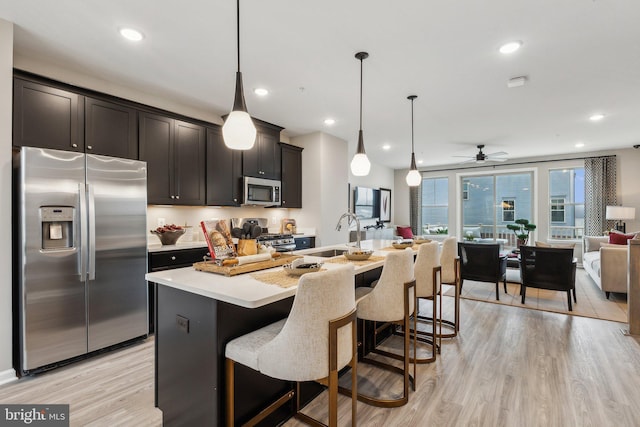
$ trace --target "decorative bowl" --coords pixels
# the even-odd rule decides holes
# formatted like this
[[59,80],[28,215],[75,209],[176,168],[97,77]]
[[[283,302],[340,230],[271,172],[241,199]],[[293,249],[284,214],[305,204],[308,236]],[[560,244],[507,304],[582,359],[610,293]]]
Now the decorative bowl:
[[414,242],[413,240],[405,240],[401,241],[392,243],[392,246],[397,249],[404,249],[413,246]]
[[359,261],[366,260],[370,258],[373,252],[369,250],[355,250],[351,252],[346,252],[343,254],[347,259],[355,261]]
[[161,232],[155,231],[157,230],[152,230],[151,233],[157,236],[160,240],[162,245],[175,245],[178,240],[186,231],[185,229],[180,229],[176,230],[172,230]]
[[430,239],[428,239],[414,238],[414,243],[416,244],[420,244],[429,243],[433,241]]
[[291,264],[283,264],[283,268],[286,273],[293,276],[301,276],[307,273],[316,272],[321,269],[323,263],[319,263],[299,264],[303,267],[298,266],[293,268]]

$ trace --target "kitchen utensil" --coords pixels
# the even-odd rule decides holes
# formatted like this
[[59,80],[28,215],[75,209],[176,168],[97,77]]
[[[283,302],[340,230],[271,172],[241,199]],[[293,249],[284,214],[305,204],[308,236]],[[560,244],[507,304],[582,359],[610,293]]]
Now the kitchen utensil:
[[255,224],[252,226],[250,238],[255,239],[261,235],[262,231],[261,227],[257,224]]
[[242,229],[238,228],[239,227],[234,227],[231,232],[232,237],[238,238],[239,239],[243,237],[243,233]]
[[243,223],[242,232],[243,233],[242,238],[248,239],[250,236],[251,232],[252,224],[248,222]]
[[237,245],[237,252],[239,256],[254,255],[258,253],[257,244],[256,239],[239,239]]

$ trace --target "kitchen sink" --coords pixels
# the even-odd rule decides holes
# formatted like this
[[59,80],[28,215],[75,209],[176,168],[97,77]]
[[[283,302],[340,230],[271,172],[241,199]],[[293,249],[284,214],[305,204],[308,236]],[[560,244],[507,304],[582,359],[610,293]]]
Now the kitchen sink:
[[317,252],[304,254],[308,256],[327,257],[332,257],[340,255],[344,255],[343,254],[348,251],[344,249],[330,249],[321,251]]

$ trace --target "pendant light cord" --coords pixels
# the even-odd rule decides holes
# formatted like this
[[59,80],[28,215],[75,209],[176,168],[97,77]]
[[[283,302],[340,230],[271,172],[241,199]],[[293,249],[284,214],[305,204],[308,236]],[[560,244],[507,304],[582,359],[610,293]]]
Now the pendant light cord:
[[360,132],[362,129],[362,107],[363,87],[363,58],[360,58],[361,63],[360,82]]
[[412,155],[414,152],[414,99],[411,99],[411,126],[412,146]]
[[237,64],[238,72],[240,72],[240,5],[239,7],[240,0],[237,0]]

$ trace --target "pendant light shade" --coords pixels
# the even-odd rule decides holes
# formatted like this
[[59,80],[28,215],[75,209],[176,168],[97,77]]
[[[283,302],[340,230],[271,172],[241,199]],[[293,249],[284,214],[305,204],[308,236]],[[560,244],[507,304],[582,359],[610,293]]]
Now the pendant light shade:
[[411,156],[411,163],[410,170],[406,177],[406,181],[407,185],[412,187],[419,186],[422,180],[422,177],[416,166],[414,150],[414,116],[413,105],[414,101],[417,97],[416,95],[412,95],[407,97],[411,102],[411,145],[412,149]]
[[242,75],[240,69],[240,13],[239,0],[237,0],[237,66],[235,96],[233,108],[230,114],[228,115],[222,128],[223,139],[227,148],[238,150],[247,150],[252,148],[255,142],[257,131],[249,114],[246,107],[243,90]]
[[370,170],[371,164],[365,152],[362,127],[362,77],[363,61],[370,55],[366,52],[359,52],[354,56],[361,62],[360,85],[360,126],[358,138],[358,144],[356,153],[353,158],[350,165],[351,171],[354,176],[367,176]]

